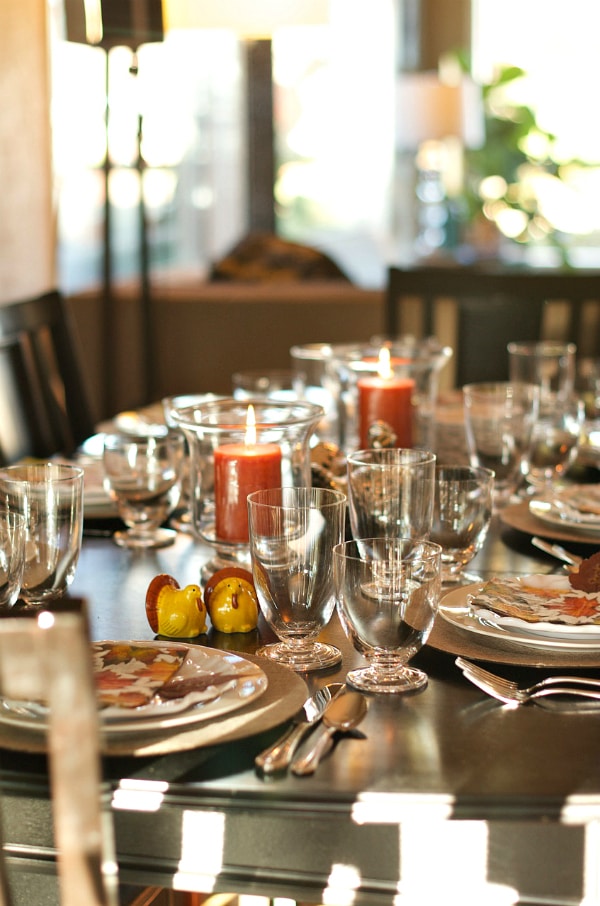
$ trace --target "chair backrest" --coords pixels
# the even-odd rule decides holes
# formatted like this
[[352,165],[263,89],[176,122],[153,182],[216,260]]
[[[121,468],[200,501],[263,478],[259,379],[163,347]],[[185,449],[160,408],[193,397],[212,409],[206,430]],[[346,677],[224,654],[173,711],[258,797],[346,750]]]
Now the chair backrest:
[[491,270],[457,265],[389,269],[384,321],[386,334],[392,337],[408,333],[418,336],[434,335],[454,349],[451,384],[459,387],[471,381],[504,380],[508,377],[507,343],[511,341],[536,341],[542,339],[557,339],[576,342],[579,356],[600,356],[600,271]]
[[[46,727],[51,799],[61,906],[117,906],[118,891],[113,827],[108,805],[103,805],[98,708],[89,641],[85,603],[77,599],[66,600],[50,612],[26,613],[13,610],[0,616],[0,694],[6,699],[23,702],[38,702],[47,705]],[[10,882],[0,847],[0,905],[10,906],[12,899]]]
[[0,464],[8,464],[26,456],[45,458],[57,453],[69,454],[94,431],[94,418],[85,387],[76,337],[65,302],[58,292],[53,291],[38,297],[0,306]]

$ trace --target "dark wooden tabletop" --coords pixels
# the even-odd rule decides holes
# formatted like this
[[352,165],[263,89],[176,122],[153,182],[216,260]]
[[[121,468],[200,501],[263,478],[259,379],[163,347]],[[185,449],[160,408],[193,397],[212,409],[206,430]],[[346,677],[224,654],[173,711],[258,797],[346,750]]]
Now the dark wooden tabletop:
[[[399,890],[437,888],[439,903],[452,891],[474,890],[474,902],[526,902],[579,904],[599,876],[593,872],[600,848],[590,845],[600,816],[600,714],[549,711],[537,706],[506,708],[468,683],[454,664],[454,653],[428,646],[414,659],[430,676],[426,689],[414,696],[371,696],[368,714],[356,735],[342,737],[313,777],[260,778],[254,768],[254,757],[283,731],[283,725],[230,742],[149,757],[106,757],[104,763],[108,800],[112,801],[122,879],[144,884],[286,896],[312,903],[392,903]],[[181,585],[197,581],[212,551],[183,533],[172,548],[142,553],[125,552],[106,537],[86,537],[71,594],[88,599],[93,639],[153,639],[143,605],[149,580],[160,571],[174,575]],[[4,836],[20,867],[43,864],[51,845],[44,757],[0,750],[0,777],[4,794]],[[503,526],[496,515],[486,544],[472,565],[482,572],[519,573],[549,571],[557,565],[531,545],[529,536]],[[343,665],[323,675],[316,673],[305,677],[308,688],[340,679],[362,658],[350,648],[335,615],[325,634],[343,649]],[[198,640],[208,646],[233,648],[250,656],[268,632],[261,624],[259,633],[225,637],[211,632]],[[548,672],[534,667],[501,665],[501,671],[524,682]]]

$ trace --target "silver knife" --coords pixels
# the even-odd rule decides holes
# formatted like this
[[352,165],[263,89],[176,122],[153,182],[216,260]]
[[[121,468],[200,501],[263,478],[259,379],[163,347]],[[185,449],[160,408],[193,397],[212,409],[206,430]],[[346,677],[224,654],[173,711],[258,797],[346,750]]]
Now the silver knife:
[[292,762],[291,769],[294,774],[300,776],[314,773],[323,755],[329,751],[332,737],[337,730],[348,731],[357,726],[365,716],[368,708],[366,697],[355,691],[346,689],[335,697],[325,710],[319,730],[308,750]]
[[292,726],[271,746],[255,757],[255,765],[258,771],[264,774],[270,774],[285,770],[289,765],[299,744],[312,727],[320,720],[328,705],[345,686],[341,683],[332,683],[318,690],[308,698],[292,719]]

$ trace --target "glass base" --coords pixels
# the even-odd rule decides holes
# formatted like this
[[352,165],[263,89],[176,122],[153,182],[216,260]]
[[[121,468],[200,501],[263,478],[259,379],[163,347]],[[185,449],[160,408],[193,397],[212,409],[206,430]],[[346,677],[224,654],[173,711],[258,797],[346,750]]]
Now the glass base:
[[427,685],[428,677],[423,671],[414,668],[399,665],[396,670],[383,670],[379,667],[373,665],[351,671],[347,675],[346,680],[347,684],[362,692],[371,693],[408,693],[422,689]]
[[319,642],[301,647],[293,647],[283,642],[279,642],[264,646],[256,651],[257,655],[266,657],[297,672],[303,673],[332,667],[340,663],[342,659],[341,652],[334,646]]
[[173,529],[161,528],[154,531],[146,533],[136,533],[130,530],[126,531],[117,531],[112,535],[113,540],[118,546],[129,549],[139,549],[137,550],[162,548],[173,544],[177,536],[177,532]]

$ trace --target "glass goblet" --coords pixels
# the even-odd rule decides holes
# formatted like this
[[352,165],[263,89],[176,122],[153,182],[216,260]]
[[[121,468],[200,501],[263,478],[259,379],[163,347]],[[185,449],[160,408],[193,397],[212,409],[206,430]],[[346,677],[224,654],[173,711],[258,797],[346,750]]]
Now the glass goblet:
[[490,468],[495,474],[494,491],[494,503],[499,506],[507,504],[523,479],[523,471],[529,448],[534,424],[539,414],[540,388],[533,384],[506,382],[491,382],[465,385],[463,391],[466,440],[470,464],[475,467]]
[[439,465],[436,469],[436,479],[433,523],[429,539],[441,546],[442,584],[471,581],[472,577],[463,572],[464,568],[481,548],[487,534],[492,514],[494,473],[488,469],[467,466]]
[[349,684],[363,692],[376,693],[400,693],[416,691],[427,684],[427,675],[418,668],[408,666],[408,662],[421,648],[429,636],[438,607],[441,587],[441,547],[433,542],[398,538],[373,538],[341,543],[334,548],[334,571],[338,611],[344,630],[356,649],[368,659],[368,666],[349,671],[346,679]]
[[73,580],[81,549],[83,525],[83,470],[72,465],[52,463],[33,463],[6,467],[0,470],[0,498],[3,508],[22,517],[25,524],[25,552],[20,597],[28,608],[39,608],[62,597]]
[[287,487],[256,491],[248,496],[249,532],[253,575],[261,612],[280,642],[262,647],[257,653],[266,656],[299,672],[308,672],[332,666],[340,662],[342,653],[335,647],[316,640],[330,619],[335,606],[333,575],[333,547],[343,539],[346,499],[345,494],[335,490],[318,488]]
[[426,539],[430,531],[433,510],[436,457],[432,452],[415,449],[388,448],[360,450],[347,456],[348,492],[348,505],[352,534],[355,539],[374,537],[410,537],[414,539]]
[[127,527],[127,531],[118,531],[113,534],[113,539],[119,546],[135,549],[159,548],[173,544],[177,531],[161,526],[179,502],[181,490],[181,480],[184,458],[184,439],[180,434],[166,433],[161,436],[136,437],[124,435],[107,435],[104,440],[103,464],[105,476],[104,481],[106,490],[117,505],[119,515]]
[[539,417],[534,425],[527,459],[524,466],[527,482],[535,492],[550,491],[555,483],[564,477],[576,458],[584,427],[584,403],[575,396],[564,397],[553,395],[542,402]]

